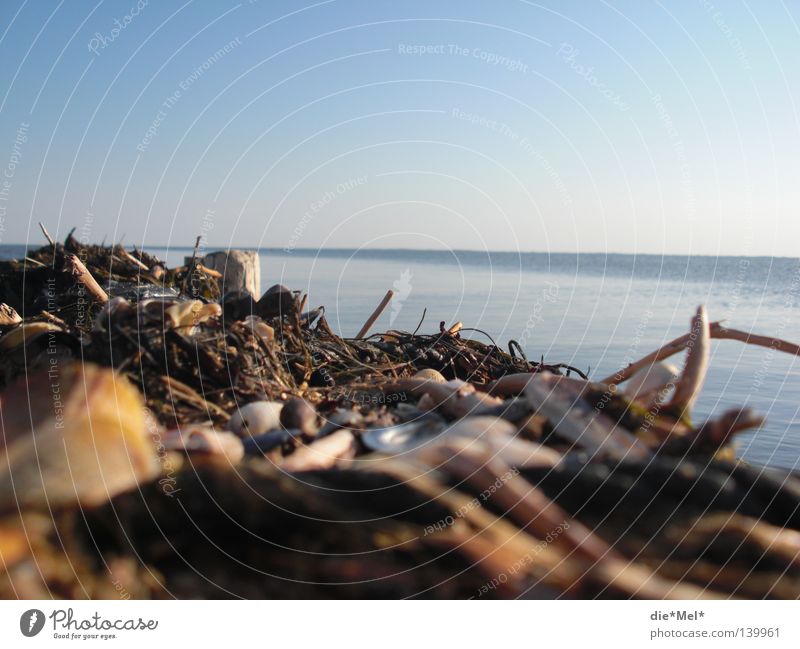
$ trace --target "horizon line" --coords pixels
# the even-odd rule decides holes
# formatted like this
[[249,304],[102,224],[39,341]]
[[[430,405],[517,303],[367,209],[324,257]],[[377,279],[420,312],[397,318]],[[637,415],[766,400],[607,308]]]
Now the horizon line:
[[[297,247],[291,248],[274,246],[268,247],[238,246],[222,246],[206,245],[202,247],[206,253],[219,250],[241,250],[261,252],[276,252],[287,255],[295,253],[346,252],[412,252],[505,254],[518,255],[532,254],[553,255],[601,255],[661,257],[690,257],[768,259],[800,259],[800,256],[755,254],[671,253],[602,251],[590,250],[577,251],[511,250],[496,250],[461,248],[445,249],[421,248],[373,247],[358,248],[338,247],[311,248],[307,247]],[[151,249],[194,250],[194,246],[187,245],[135,244],[137,248]],[[31,247],[31,243],[0,243],[0,247]],[[40,249],[48,244],[34,246]]]

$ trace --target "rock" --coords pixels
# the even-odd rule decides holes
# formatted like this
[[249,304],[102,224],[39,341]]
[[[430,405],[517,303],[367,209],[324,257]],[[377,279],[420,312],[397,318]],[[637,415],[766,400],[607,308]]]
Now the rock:
[[222,286],[223,294],[230,291],[244,291],[255,297],[260,294],[260,265],[257,251],[233,250],[219,251],[206,254],[203,260],[203,265],[213,270],[223,273]]
[[230,291],[224,294],[220,301],[223,312],[223,316],[227,322],[238,321],[251,316],[255,311],[255,301],[249,292],[240,290],[238,291]]
[[261,401],[256,401],[240,407],[230,418],[226,425],[227,429],[242,438],[254,437],[267,433],[280,427],[280,418],[283,402]]
[[318,428],[317,423],[317,414],[315,408],[307,401],[301,398],[292,398],[285,403],[280,416],[280,421],[284,428],[289,429],[298,429],[306,437],[313,437],[316,433]]
[[256,304],[255,310],[255,314],[265,319],[280,316],[289,315],[294,311],[297,305],[293,291],[282,285],[275,285],[269,288]]

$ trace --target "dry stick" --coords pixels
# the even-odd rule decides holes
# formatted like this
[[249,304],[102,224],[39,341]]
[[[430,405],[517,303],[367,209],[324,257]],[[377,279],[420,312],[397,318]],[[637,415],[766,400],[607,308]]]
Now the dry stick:
[[[623,382],[640,370],[654,363],[665,359],[685,349],[693,334],[687,333],[669,342],[657,350],[600,381],[607,384],[618,384]],[[782,352],[800,356],[800,345],[795,344],[784,340],[767,336],[757,335],[738,330],[725,328],[720,322],[710,323],[710,338],[715,339],[727,339],[736,340],[746,343],[775,349]]]
[[81,261],[75,254],[68,254],[65,259],[64,271],[68,272],[78,281],[83,284],[86,289],[93,299],[99,303],[104,304],[109,300],[108,296]]
[[382,301],[365,323],[356,336],[356,339],[362,339],[366,334],[385,309],[391,300],[394,294],[394,290],[388,290]]
[[692,320],[692,341],[687,343],[688,353],[684,369],[680,378],[675,385],[675,390],[669,406],[680,408],[690,411],[700,392],[708,369],[710,354],[710,329],[705,307],[701,305]]
[[125,260],[129,261],[143,270],[149,271],[149,268],[142,262],[120,246],[118,250]]
[[184,278],[182,288],[183,292],[186,292],[186,284],[192,274],[194,273],[197,256],[198,251],[202,237],[202,234],[197,236],[190,263],[187,267],[187,272]]
[[46,267],[46,265],[38,261],[27,256],[23,258],[26,259],[24,260],[35,265],[38,267]]
[[55,247],[56,243],[55,242],[42,222],[39,222],[38,224],[42,232],[50,245]]
[[717,339],[726,339],[737,340],[749,344],[771,348],[782,352],[800,356],[800,345],[776,338],[761,335],[757,335],[742,331],[733,329],[729,329],[719,324],[716,328],[712,327],[711,332],[711,337]]

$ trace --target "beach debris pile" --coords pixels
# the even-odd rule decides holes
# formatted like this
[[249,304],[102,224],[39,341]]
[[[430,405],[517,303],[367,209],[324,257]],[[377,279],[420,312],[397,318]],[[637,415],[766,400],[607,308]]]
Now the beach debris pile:
[[[21,260],[0,262],[0,596],[7,598],[387,597],[494,598],[800,598],[800,478],[792,472],[750,465],[736,458],[731,446],[736,434],[762,425],[758,414],[735,405],[706,421],[694,421],[691,413],[709,366],[711,338],[734,339],[800,355],[793,343],[725,328],[699,307],[684,335],[611,376],[596,380],[578,368],[529,360],[514,340],[504,350],[485,332],[441,322],[431,334],[424,315],[415,332],[368,333],[392,297],[390,292],[353,339],[331,330],[322,307],[309,308],[306,297],[278,284],[259,295],[224,279],[225,265],[206,266],[196,254],[174,269],[144,251],[51,240],[47,244]],[[679,352],[686,356],[681,370],[666,360]]]

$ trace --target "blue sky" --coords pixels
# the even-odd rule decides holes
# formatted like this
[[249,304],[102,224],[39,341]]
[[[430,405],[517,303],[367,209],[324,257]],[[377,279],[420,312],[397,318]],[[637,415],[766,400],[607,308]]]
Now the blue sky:
[[800,10],[795,2],[671,2],[417,2],[331,0],[327,2],[161,2],[138,0],[75,2],[4,0],[0,26],[0,174],[0,244],[39,240],[38,220],[61,238],[73,226],[86,239],[190,246],[199,233],[209,246],[446,248],[699,254],[797,255],[800,202]]

